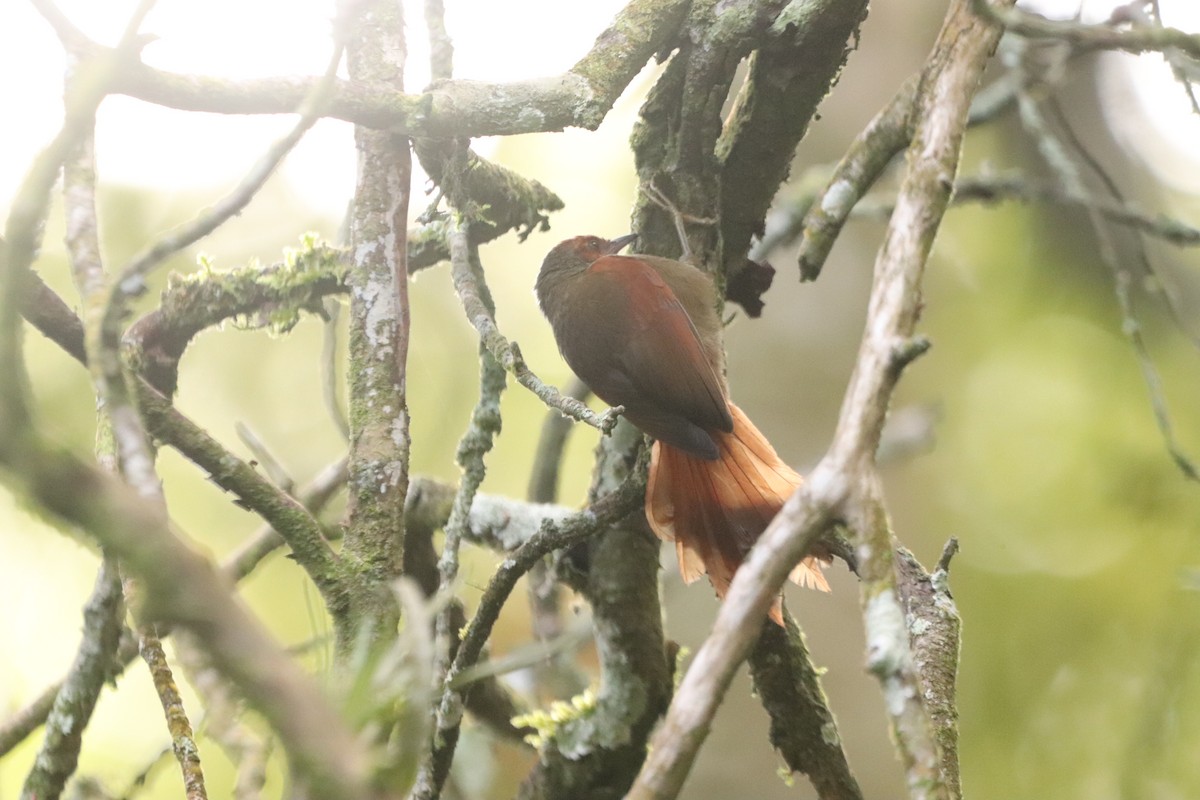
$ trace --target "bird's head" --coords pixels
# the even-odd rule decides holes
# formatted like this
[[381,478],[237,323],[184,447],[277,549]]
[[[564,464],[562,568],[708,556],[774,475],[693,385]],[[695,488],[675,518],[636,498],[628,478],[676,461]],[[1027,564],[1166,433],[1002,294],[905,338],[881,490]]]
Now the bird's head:
[[589,265],[602,257],[618,253],[637,238],[636,234],[629,234],[610,240],[592,235],[577,236],[560,242],[547,255],[543,264],[543,269],[558,269]]

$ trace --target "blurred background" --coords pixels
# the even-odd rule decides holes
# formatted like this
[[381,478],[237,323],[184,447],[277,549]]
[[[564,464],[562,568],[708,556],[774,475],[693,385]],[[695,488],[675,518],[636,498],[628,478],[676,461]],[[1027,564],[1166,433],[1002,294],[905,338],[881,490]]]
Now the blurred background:
[[[906,373],[895,404],[931,428],[914,453],[890,463],[884,477],[896,535],[929,566],[952,535],[962,542],[951,581],[964,621],[959,703],[963,784],[972,798],[1179,798],[1200,796],[1200,485],[1187,481],[1169,457],[1086,213],[1050,204],[952,209],[940,234],[927,275],[922,329],[935,346]],[[856,220],[847,228],[819,282],[800,285],[792,252],[770,254],[778,273],[761,319],[736,318],[727,333],[732,393],[790,463],[805,471],[825,452],[857,348],[881,222]],[[102,236],[110,269],[116,269],[149,239],[219,199],[292,119],[183,114],[114,96],[101,109],[98,133]],[[482,251],[502,327],[544,379],[560,385],[570,378],[533,299],[532,282],[545,251],[568,235],[625,233],[636,188],[627,139],[640,102],[657,73],[651,66],[636,80],[597,133],[573,131],[478,142],[479,151],[550,187],[567,202],[551,227],[520,245],[511,235]],[[243,422],[301,482],[344,451],[321,397],[322,321],[309,318],[282,339],[232,326],[200,335],[184,359],[178,404],[230,448],[249,457],[233,426]],[[1073,59],[1054,91],[1066,118],[1133,205],[1200,225],[1200,120],[1161,57],[1107,54]],[[48,527],[0,488],[0,642],[0,718],[24,706],[69,666],[98,560],[89,544]],[[242,77],[318,73],[326,60],[331,3],[314,0],[192,3],[162,0],[144,28],[160,37],[144,51],[147,62],[171,70]],[[220,268],[275,259],[309,229],[333,240],[355,179],[351,127],[320,122],[249,209],[170,268],[187,272],[203,252]],[[476,337],[457,306],[446,268],[433,268],[414,279],[410,378],[414,472],[455,481],[454,448],[477,394]],[[584,52],[621,3],[447,1],[448,25],[456,46],[456,77],[504,80],[563,72]],[[869,798],[901,796],[903,781],[889,741],[878,687],[863,671],[861,619],[855,580],[835,566],[832,595],[789,593],[827,687],[854,768]],[[859,46],[797,155],[793,176],[836,161],[853,137],[925,58],[946,6],[933,0],[881,0],[874,5]],[[1178,441],[1200,458],[1200,255],[1143,238],[1153,272],[1138,271],[1133,295]],[[0,164],[0,204],[5,210],[30,159],[61,124],[62,48],[27,5],[7,2],[0,11],[0,64],[9,116]],[[787,786],[766,737],[766,721],[743,674],[733,688],[683,794],[688,798],[811,798],[803,777]],[[85,742],[81,769],[118,793],[169,744],[149,679],[136,664],[103,699]],[[216,559],[231,552],[258,524],[173,451],[159,460],[173,518]],[[95,408],[86,374],[32,331],[26,343],[40,423],[81,454],[92,447]],[[292,562],[277,555],[244,584],[245,597],[285,643],[300,644],[328,633],[318,597]],[[517,386],[504,396],[504,432],[490,458],[486,492],[523,497],[543,407]],[[509,797],[529,765],[529,756],[473,727],[465,736],[457,781],[467,797]],[[968,136],[963,174],[1024,172],[1047,179],[1034,142],[1011,111]],[[709,629],[716,602],[706,584],[683,587],[667,551],[663,554],[668,635],[695,650]],[[61,2],[62,9],[96,40],[113,42],[132,3]],[[560,500],[575,505],[584,500],[596,432],[579,426],[569,445]],[[45,280],[71,302],[59,207],[51,217],[38,269]],[[16,796],[39,743],[36,736],[0,763],[0,798]],[[529,640],[528,618],[517,592],[496,635],[495,654]],[[218,749],[201,741],[211,797],[228,795],[232,767]],[[411,3],[411,90],[426,82],[420,4]],[[464,567],[465,594],[476,598],[495,562],[491,553],[471,551]],[[1187,0],[1160,1],[1167,24],[1200,31],[1200,10]],[[179,796],[178,770],[166,763],[151,773],[145,797]],[[1112,3],[1087,3],[1083,19],[1105,20]],[[1038,10],[1070,17],[1078,3],[1044,3]],[[781,193],[780,206],[804,192],[799,184]],[[310,660],[317,671],[329,666],[319,647]],[[428,203],[417,188],[414,216]],[[1114,228],[1127,254],[1131,235]]]

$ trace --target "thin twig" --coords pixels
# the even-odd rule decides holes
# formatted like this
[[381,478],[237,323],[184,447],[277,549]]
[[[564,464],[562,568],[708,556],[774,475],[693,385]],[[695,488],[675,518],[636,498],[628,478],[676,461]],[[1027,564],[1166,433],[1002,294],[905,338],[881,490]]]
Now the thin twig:
[[31,4],[53,29],[64,49],[79,56],[81,51],[90,43],[86,36],[54,3],[49,0],[30,0]]
[[[607,435],[616,424],[623,409],[619,405],[598,415],[581,402],[563,394],[556,388],[545,383],[527,367],[517,344],[506,339],[497,327],[494,317],[487,309],[481,298],[468,287],[460,294],[469,319],[486,347],[501,366],[548,406],[575,420],[587,423]],[[457,226],[449,235],[451,250],[468,248],[468,239],[463,226]]]
[[[449,596],[457,579],[459,547],[468,525],[471,506],[486,473],[484,458],[491,449],[501,426],[500,398],[506,384],[506,374],[481,341],[479,345],[480,379],[479,397],[466,431],[461,438],[456,453],[456,460],[462,471],[462,478],[456,492],[449,519],[444,529],[444,543],[438,566],[440,594]],[[465,224],[451,239],[452,279],[464,308],[477,301],[489,315],[494,313],[494,306],[474,247],[466,246]],[[450,604],[438,614],[436,625],[439,644],[438,660],[435,664],[435,685],[440,686],[446,681],[451,662],[459,647],[459,628],[451,628],[452,616],[461,609],[455,604]],[[445,738],[445,760],[452,759],[456,740],[455,731]]]
[[[1163,51],[1163,56],[1169,65],[1177,82],[1183,90],[1195,114],[1200,115],[1200,100],[1197,96],[1193,82],[1189,76],[1183,59],[1179,53],[1172,49]],[[1166,27],[1161,12],[1159,0],[1150,0],[1149,5],[1151,16],[1147,21],[1159,27]],[[1137,9],[1135,4],[1131,3],[1123,8],[1126,15],[1133,14],[1142,15],[1141,10]]]
[[1066,42],[1080,50],[1118,50],[1134,53],[1157,51],[1162,52],[1175,49],[1200,60],[1200,36],[1169,27],[1143,26],[1121,29],[1112,24],[1086,24],[1077,22],[1051,20],[1033,13],[990,4],[987,0],[973,0],[973,9],[976,14],[1004,26],[1008,32],[1027,37],[1055,39]]
[[140,632],[140,653],[149,668],[153,683],[163,709],[171,737],[173,751],[182,771],[186,800],[205,800],[207,795],[197,744],[170,666],[167,661],[161,640],[152,626],[145,626]]
[[251,452],[255,460],[249,466],[258,466],[262,468],[271,482],[281,490],[289,495],[293,495],[294,481],[286,470],[257,434],[247,425],[239,421],[235,423],[235,431],[242,442]]
[[[802,280],[816,280],[846,219],[858,201],[882,173],[896,154],[902,151],[910,141],[912,115],[918,83],[915,77],[905,82],[893,98],[855,139],[835,169],[832,179],[813,201],[803,219],[794,226],[786,226],[775,236],[788,241],[796,228],[802,233],[798,261]],[[777,244],[773,239],[765,239],[760,250],[765,254]]]
[[68,101],[63,125],[49,145],[36,157],[12,202],[0,251],[0,363],[6,378],[0,385],[0,460],[4,459],[10,440],[28,431],[29,413],[25,390],[26,386],[24,360],[18,331],[19,309],[25,299],[30,267],[39,248],[51,190],[63,163],[94,126],[95,111],[107,91],[120,62],[139,46],[137,31],[141,21],[152,5],[152,0],[143,0],[131,17],[117,47],[88,65],[88,79],[79,81]]
[[[1134,306],[1131,292],[1133,281],[1132,275],[1119,256],[1116,245],[1100,211],[1089,207],[1087,211],[1095,236],[1100,257],[1111,273],[1114,294],[1122,320],[1121,328],[1132,347],[1148,391],[1155,419],[1169,454],[1185,476],[1194,481],[1200,481],[1200,471],[1178,441],[1158,371],[1148,350]],[[1116,187],[1074,134],[1064,116],[1058,120],[1064,131],[1062,139],[1043,115],[1038,101],[1027,94],[1021,94],[1018,103],[1021,119],[1034,137],[1043,159],[1067,193],[1078,196],[1087,195],[1086,186],[1072,153],[1099,173],[1110,183],[1110,190]]]

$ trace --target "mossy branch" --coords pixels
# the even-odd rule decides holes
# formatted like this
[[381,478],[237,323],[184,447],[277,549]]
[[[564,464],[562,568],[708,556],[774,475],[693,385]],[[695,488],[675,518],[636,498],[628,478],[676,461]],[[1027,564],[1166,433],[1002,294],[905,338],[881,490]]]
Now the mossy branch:
[[298,322],[301,311],[322,314],[321,300],[328,295],[346,292],[344,252],[328,245],[312,234],[305,234],[298,249],[285,251],[283,261],[267,266],[254,263],[228,270],[217,270],[209,259],[201,259],[201,270],[184,275],[172,275],[162,293],[159,307],[134,323],[125,335],[127,353],[133,370],[143,375],[155,389],[169,396],[174,394],[177,384],[179,361],[192,339],[200,332],[227,320],[241,318],[250,326],[265,327],[274,332],[287,332]]
[[807,775],[821,800],[862,800],[862,792],[849,766],[837,725],[820,682],[820,671],[813,664],[802,632],[791,614],[784,613],[785,627],[765,624],[748,658],[752,678],[758,695],[770,718],[770,738],[773,745],[782,755],[789,770]]
[[320,524],[300,502],[276,486],[252,467],[228,451],[214,438],[171,405],[168,400],[143,381],[135,381],[139,410],[149,432],[204,469],[218,486],[234,494],[240,504],[260,515],[288,543],[296,560],[305,570],[332,609],[344,608],[346,588],[339,559],[325,539]]

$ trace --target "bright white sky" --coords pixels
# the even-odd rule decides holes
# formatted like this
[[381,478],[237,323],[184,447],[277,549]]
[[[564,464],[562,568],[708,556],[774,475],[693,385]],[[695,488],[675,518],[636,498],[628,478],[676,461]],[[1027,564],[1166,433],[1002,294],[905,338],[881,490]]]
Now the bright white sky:
[[[333,0],[160,0],[141,30],[159,37],[143,53],[148,64],[175,71],[235,77],[319,74],[327,61]],[[202,187],[236,180],[270,142],[291,127],[294,117],[232,117],[168,111],[120,96],[106,99],[98,119],[98,156],[101,181],[177,188]],[[447,23],[455,44],[456,77],[495,80],[508,80],[560,73],[583,54],[622,4],[621,0],[505,0],[448,0]],[[66,65],[61,46],[46,23],[25,0],[0,1],[0,74],[5,76],[3,99],[7,111],[0,157],[0,209],[7,208],[32,156],[55,134],[61,122],[62,75]],[[350,125],[329,121],[317,125],[283,166],[295,189],[316,207],[340,217],[354,182],[354,157]],[[117,41],[134,0],[56,0],[59,7],[92,38],[108,45]],[[419,91],[429,81],[421,2],[408,2],[410,49],[408,88]]]
[[[318,73],[326,62],[333,0],[160,0],[142,29],[160,38],[144,51],[147,62],[166,69],[225,76],[259,76]],[[292,117],[228,117],[168,111],[116,96],[102,105],[98,131],[99,168],[102,181],[179,189],[232,183],[271,141],[290,127]],[[456,77],[503,80],[561,73],[574,62],[622,4],[622,0],[447,0],[448,25],[456,46]],[[0,74],[5,76],[3,99],[7,111],[0,157],[0,209],[6,209],[33,155],[54,135],[61,120],[61,78],[65,63],[60,44],[30,5],[22,0],[0,2]],[[1160,58],[1122,59],[1130,68],[1109,70],[1105,86],[1124,99],[1111,120],[1119,129],[1137,125],[1123,137],[1168,178],[1198,186],[1200,126]],[[329,121],[319,124],[290,157],[283,168],[295,191],[312,205],[334,216],[340,215],[353,184],[354,158],[349,125]],[[96,41],[114,43],[135,0],[58,0],[59,7]],[[419,90],[427,81],[422,3],[408,1],[411,49],[408,87]],[[1166,21],[1185,30],[1200,30],[1200,1],[1161,0]],[[1078,12],[1081,0],[1036,0],[1022,4],[1051,16],[1068,17]],[[1102,21],[1115,5],[1112,0],[1082,0],[1085,21]],[[1156,133],[1147,138],[1143,121],[1152,120]]]

